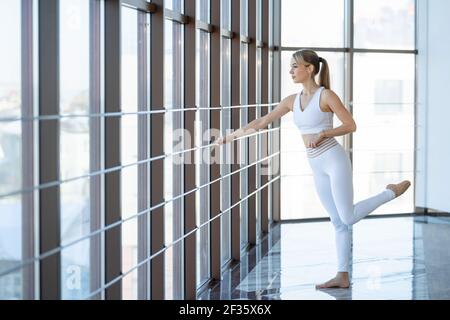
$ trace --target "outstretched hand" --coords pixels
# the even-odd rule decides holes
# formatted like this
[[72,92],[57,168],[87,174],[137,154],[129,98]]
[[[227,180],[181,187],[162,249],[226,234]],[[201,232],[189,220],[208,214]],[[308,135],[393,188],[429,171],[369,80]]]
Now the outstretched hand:
[[222,145],[230,142],[234,139],[228,135],[229,136],[222,136],[216,139],[213,143],[214,144]]

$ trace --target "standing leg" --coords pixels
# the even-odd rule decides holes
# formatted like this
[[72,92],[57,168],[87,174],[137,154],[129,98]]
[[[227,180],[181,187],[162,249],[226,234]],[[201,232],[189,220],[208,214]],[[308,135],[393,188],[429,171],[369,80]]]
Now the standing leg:
[[328,175],[324,174],[314,174],[314,178],[317,194],[323,206],[328,213],[335,230],[335,235],[338,264],[338,272],[349,272],[349,265],[351,244],[350,231],[349,226],[343,223],[340,218],[334,202],[330,184],[330,179]]
[[355,204],[353,204],[353,179],[350,161],[343,148],[338,147],[330,150],[329,157],[330,155],[332,165],[329,166],[329,172],[332,192],[334,201],[339,214],[340,219],[347,225],[352,225],[359,221],[383,204],[395,199],[395,194],[392,190],[387,189],[376,195]]
[[343,223],[339,217],[339,215],[333,200],[333,196],[331,190],[329,176],[323,173],[314,173],[314,180],[317,193],[322,204],[330,216],[330,218],[335,230],[335,237],[338,266],[338,272],[336,277],[322,284],[316,286],[316,288],[343,287],[345,288],[349,286],[349,279],[348,275],[351,250],[351,238],[350,227]]

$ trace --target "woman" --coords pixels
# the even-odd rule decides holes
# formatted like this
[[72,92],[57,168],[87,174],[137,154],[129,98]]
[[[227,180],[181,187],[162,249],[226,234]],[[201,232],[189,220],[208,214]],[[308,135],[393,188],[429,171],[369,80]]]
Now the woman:
[[[405,192],[410,187],[410,182],[406,180],[396,184],[390,184],[380,193],[353,205],[353,187],[351,163],[344,149],[334,137],[356,132],[356,125],[352,116],[344,106],[338,96],[330,89],[329,70],[327,61],[311,50],[301,50],[294,53],[291,62],[290,73],[294,82],[303,85],[302,93],[291,95],[282,100],[274,110],[263,117],[254,120],[244,127],[224,137],[219,138],[214,142],[220,145],[263,128],[291,111],[294,115],[294,121],[301,132],[306,149],[307,157],[313,173],[317,193],[322,204],[330,216],[335,232],[338,263],[337,275],[327,282],[317,285],[316,288],[349,288],[350,284],[349,273],[349,267],[351,240],[349,227],[368,215],[381,205],[392,200]],[[333,129],[333,117],[335,113],[343,125]],[[314,80],[320,69],[319,84]]]

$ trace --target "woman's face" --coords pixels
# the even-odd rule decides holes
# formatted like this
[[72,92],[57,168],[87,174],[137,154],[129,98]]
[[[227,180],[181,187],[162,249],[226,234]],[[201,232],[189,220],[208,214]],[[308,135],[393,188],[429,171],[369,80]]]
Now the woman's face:
[[293,57],[291,60],[291,65],[290,74],[294,83],[303,83],[307,81],[311,76],[311,75],[308,69],[305,65],[301,63],[297,63],[295,59]]

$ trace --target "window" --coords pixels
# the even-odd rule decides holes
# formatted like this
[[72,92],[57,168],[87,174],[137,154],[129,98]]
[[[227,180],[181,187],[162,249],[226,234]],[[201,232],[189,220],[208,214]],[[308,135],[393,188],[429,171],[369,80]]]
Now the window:
[[314,1],[302,0],[282,0],[281,36],[282,46],[287,47],[342,47],[344,44],[344,0],[318,0]]
[[354,15],[355,19],[354,23],[355,33],[354,45],[358,48],[395,49],[415,49],[414,39],[415,21],[415,0],[399,0],[394,2],[387,0],[354,0]]
[[[354,57],[354,93],[353,114],[359,129],[353,134],[353,163],[355,194],[355,199],[364,199],[375,193],[381,192],[387,184],[396,183],[407,178],[413,182],[414,158],[414,75],[415,56],[410,54],[358,53]],[[413,212],[413,193],[408,193],[394,202],[390,202],[378,208],[374,213],[379,214]],[[380,163],[384,163],[382,167]]]
[[376,79],[374,85],[374,104],[379,105],[375,109],[376,114],[397,114],[402,112],[402,104],[391,104],[391,102],[396,101],[401,101],[401,97],[403,96],[403,81],[394,79],[386,79],[382,80],[380,79]]

